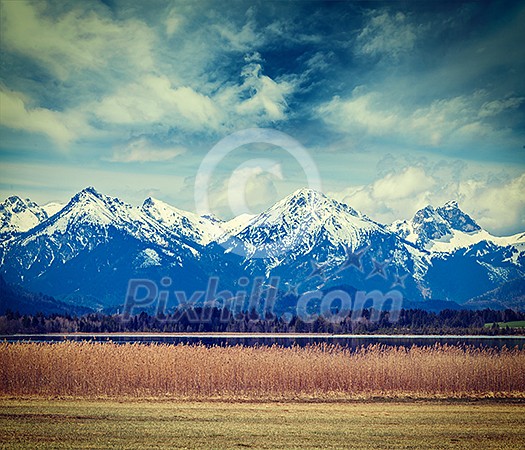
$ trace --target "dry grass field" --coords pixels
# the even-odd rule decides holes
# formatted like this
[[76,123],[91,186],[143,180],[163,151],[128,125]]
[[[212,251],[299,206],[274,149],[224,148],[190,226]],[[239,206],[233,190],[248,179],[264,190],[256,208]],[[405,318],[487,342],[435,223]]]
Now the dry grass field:
[[356,351],[325,345],[306,347],[207,347],[203,345],[178,345],[122,344],[65,341],[58,343],[0,343],[0,395],[17,397],[134,398],[161,398],[193,400],[325,400],[387,398],[525,398],[525,350],[500,350],[440,346],[403,348],[374,345]]

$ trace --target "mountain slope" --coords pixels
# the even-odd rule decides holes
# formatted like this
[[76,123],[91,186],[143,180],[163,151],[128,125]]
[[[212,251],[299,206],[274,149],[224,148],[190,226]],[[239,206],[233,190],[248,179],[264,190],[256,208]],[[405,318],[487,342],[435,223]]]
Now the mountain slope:
[[428,206],[418,211],[411,220],[396,222],[389,227],[402,238],[428,252],[428,263],[424,276],[433,297],[463,303],[473,297],[495,288],[509,280],[524,276],[525,259],[523,234],[507,237],[496,237],[484,230],[469,216],[461,210],[456,202],[452,201],[439,208]]
[[46,314],[64,314],[81,315],[93,312],[92,309],[73,304],[69,304],[59,301],[52,297],[39,293],[30,292],[19,286],[7,284],[1,275],[0,278],[0,314],[5,314],[8,310],[22,314],[36,314],[42,312]]
[[180,291],[188,300],[196,292],[205,291],[209,282],[217,280],[216,292],[223,291],[222,299],[234,297],[238,289],[254,293],[256,285],[264,287],[266,294],[273,290],[276,312],[296,307],[298,296],[308,292],[337,290],[337,286],[348,286],[348,292],[383,293],[397,290],[410,305],[422,300],[462,303],[493,289],[512,279],[523,279],[525,272],[525,233],[503,238],[491,236],[453,202],[436,208],[429,206],[417,212],[411,220],[385,226],[374,221],[346,205],[310,189],[298,190],[258,215],[237,217],[228,222],[183,211],[153,198],[146,199],[140,208],[97,192],[94,188],[87,188],[74,196],[65,207],[51,206],[47,211],[59,209],[53,216],[31,201],[12,197],[4,202],[5,234],[0,237],[1,262],[0,273],[9,282],[54,296],[59,300],[96,309],[119,308],[125,300],[129,281],[135,279],[150,280],[159,292],[164,289],[172,306],[177,302],[173,291]]
[[517,278],[504,283],[497,288],[471,299],[465,303],[465,305],[477,308],[494,308],[496,304],[502,308],[500,309],[507,308],[525,310],[525,278]]
[[29,230],[45,220],[49,217],[48,213],[45,209],[28,199],[24,200],[17,196],[11,196],[0,204],[0,238],[4,240],[13,236]]
[[334,246],[345,244],[354,249],[360,247],[371,233],[384,231],[382,226],[363,216],[348,206],[330,199],[323,194],[310,189],[301,189],[290,195],[262,213],[254,217],[243,227],[236,230],[232,236],[242,248],[235,249],[243,252],[247,258],[264,258],[275,260],[291,252],[300,253],[308,253],[318,241],[325,240]]
[[[419,275],[424,264],[424,255],[413,246],[404,242],[386,227],[366,217],[347,205],[331,199],[321,193],[308,189],[300,189],[249,221],[247,225],[222,242],[228,251],[244,257],[243,268],[250,277],[274,278],[279,280],[279,290],[282,298],[288,290],[300,294],[316,288],[342,284],[352,286],[357,290],[371,291],[375,290],[390,291],[397,276],[404,276],[404,289],[412,298],[420,298],[424,283]],[[359,267],[348,260],[353,257],[359,259]]]
[[147,216],[153,219],[177,235],[200,244],[205,245],[215,240],[224,233],[219,223],[208,218],[199,216],[190,212],[183,211],[159,200],[150,197],[144,201],[141,209]]
[[74,296],[78,302],[96,307],[124,302],[128,281],[134,278],[160,279],[165,276],[178,278],[180,287],[191,288],[189,281],[194,280],[205,285],[207,279],[199,265],[201,249],[198,243],[182,239],[176,234],[138,208],[101,194],[92,188],[86,188],[73,197],[61,211],[24,234],[9,242],[2,268],[6,280],[58,296],[64,299]]
[[459,249],[468,247],[484,241],[490,242],[500,246],[513,246],[520,251],[525,250],[525,233],[507,237],[495,237],[482,228],[469,216],[460,209],[458,203],[452,200],[441,207],[435,208],[430,205],[416,212],[412,219],[394,222],[389,228],[404,239],[432,253],[451,253]]

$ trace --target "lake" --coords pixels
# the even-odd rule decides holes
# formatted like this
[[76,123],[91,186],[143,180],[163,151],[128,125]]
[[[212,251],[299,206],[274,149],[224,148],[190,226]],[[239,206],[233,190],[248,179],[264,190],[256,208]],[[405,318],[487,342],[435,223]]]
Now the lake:
[[219,333],[215,334],[201,333],[184,334],[176,333],[135,333],[115,334],[111,333],[67,334],[60,334],[4,335],[0,335],[0,341],[13,342],[60,342],[65,340],[128,343],[162,343],[177,344],[182,343],[226,346],[227,345],[243,345],[247,346],[264,345],[279,345],[288,347],[294,345],[303,346],[321,343],[335,344],[352,349],[373,344],[381,344],[395,346],[428,346],[436,343],[454,345],[465,345],[489,347],[500,349],[505,346],[509,348],[517,347],[521,349],[525,348],[525,336],[483,336],[437,335],[340,335],[318,334],[255,334],[233,333]]

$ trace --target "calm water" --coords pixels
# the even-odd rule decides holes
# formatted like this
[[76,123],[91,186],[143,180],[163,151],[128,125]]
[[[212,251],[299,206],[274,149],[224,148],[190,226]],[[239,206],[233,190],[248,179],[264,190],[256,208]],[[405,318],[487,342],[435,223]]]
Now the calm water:
[[59,334],[37,335],[6,335],[0,336],[0,341],[15,342],[29,341],[34,342],[58,342],[67,340],[76,341],[88,341],[126,343],[138,342],[143,343],[163,343],[176,344],[183,343],[226,346],[227,345],[243,345],[247,346],[262,345],[274,345],[289,346],[296,345],[303,346],[320,343],[335,344],[354,349],[372,344],[382,344],[396,346],[428,346],[436,343],[463,346],[467,345],[500,348],[504,346],[510,348],[517,347],[521,349],[525,348],[525,336],[508,336],[497,337],[475,336],[379,336],[333,335],[230,335],[226,334],[222,335],[195,334],[190,335],[160,334],[97,334],[69,335]]

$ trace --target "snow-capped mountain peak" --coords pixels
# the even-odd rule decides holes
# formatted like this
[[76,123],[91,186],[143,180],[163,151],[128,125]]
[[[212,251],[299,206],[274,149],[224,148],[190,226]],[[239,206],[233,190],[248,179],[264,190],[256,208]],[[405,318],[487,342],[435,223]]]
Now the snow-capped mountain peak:
[[0,235],[4,238],[28,231],[36,226],[40,223],[48,218],[47,212],[41,207],[29,199],[22,199],[17,196],[11,196],[0,204]]
[[[199,290],[205,286],[209,276],[220,274],[225,289],[233,289],[240,276],[270,278],[277,275],[285,285],[295,286],[301,292],[321,286],[344,284],[368,291],[401,288],[408,299],[426,297],[426,288],[436,298],[464,301],[510,279],[523,276],[525,241],[525,234],[498,238],[484,230],[453,201],[438,207],[428,206],[416,212],[412,219],[383,226],[350,207],[312,189],[299,189],[259,214],[239,216],[227,222],[181,210],[150,196],[139,208],[98,192],[91,186],[79,192],[62,208],[58,204],[53,215],[34,203],[14,196],[0,204],[2,225],[18,231],[13,235],[0,235],[0,272],[6,279],[54,294],[75,295],[81,284],[86,301],[93,303],[92,296],[101,303],[121,302],[130,278],[170,276],[176,289]],[[121,283],[109,296],[107,286],[116,285],[115,279]],[[395,276],[408,278],[402,285],[397,285]],[[377,273],[378,264],[389,269]]]
[[456,201],[448,202],[442,207],[436,209],[437,213],[444,219],[447,221],[452,229],[464,232],[473,232],[480,231],[481,227],[467,214],[462,211]]
[[456,201],[449,201],[442,206],[435,208],[430,205],[417,211],[411,220],[398,221],[393,223],[389,228],[404,239],[431,252],[440,253],[451,253],[460,248],[466,248],[482,241],[486,241],[502,245],[507,239],[493,236],[478,225],[469,215],[462,211]]
[[202,217],[190,212],[181,210],[163,201],[150,197],[143,202],[141,210],[147,215],[175,233],[197,242],[203,245],[205,245],[214,240],[225,232],[218,221],[207,217]]
[[91,245],[101,240],[105,240],[110,229],[116,229],[143,241],[151,241],[163,245],[168,241],[171,233],[159,223],[142,212],[139,208],[123,202],[120,199],[101,194],[92,187],[88,187],[79,192],[57,213],[35,228],[35,233],[27,239],[34,239],[40,236],[50,236],[54,240],[61,240],[60,236],[70,235],[80,237],[80,246]]
[[265,211],[247,221],[246,226],[238,228],[234,236],[245,245],[247,257],[251,257],[257,254],[262,257],[275,258],[280,258],[282,254],[294,250],[302,253],[306,253],[317,244],[324,242],[333,247],[347,245],[354,249],[359,248],[365,240],[367,236],[376,231],[385,232],[383,227],[362,215],[349,206],[329,198],[325,195],[312,189],[300,189],[281,200]]
[[323,193],[307,188],[303,188],[294,192],[275,204],[266,211],[260,214],[258,222],[270,220],[278,220],[284,216],[288,216],[289,219],[292,216],[300,217],[315,218],[319,221],[325,221],[338,214],[346,215],[347,214],[353,216],[358,219],[364,219],[362,215],[348,205],[336,201],[328,197]]
[[104,226],[109,225],[117,225],[126,221],[130,216],[136,216],[136,212],[132,206],[124,203],[118,199],[101,194],[92,187],[88,187],[76,194],[64,208],[58,218],[54,222],[56,229],[61,229],[60,225],[64,225],[64,230],[76,223],[85,224],[100,225]]

